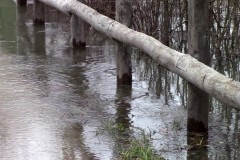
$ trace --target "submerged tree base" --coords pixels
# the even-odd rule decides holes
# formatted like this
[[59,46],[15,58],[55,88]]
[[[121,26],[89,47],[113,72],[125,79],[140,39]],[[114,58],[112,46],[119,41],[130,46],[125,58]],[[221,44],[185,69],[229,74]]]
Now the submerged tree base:
[[123,74],[121,78],[119,76],[117,77],[117,81],[118,85],[131,85],[132,83],[132,79],[131,75],[125,74]]
[[200,121],[196,121],[196,120],[192,118],[188,118],[187,124],[187,128],[188,132],[197,133],[201,133],[208,134],[208,129],[204,124],[204,123]]
[[17,4],[20,5],[26,5],[27,4],[27,0],[17,0]]
[[41,19],[35,18],[33,21],[34,24],[37,25],[44,25],[45,23],[45,21]]
[[72,43],[73,47],[78,48],[85,48],[86,46],[86,42],[76,41],[76,39],[73,39]]
[[188,151],[193,150],[203,150],[207,149],[208,141],[208,135],[206,134],[192,133],[188,133],[187,140],[188,147]]

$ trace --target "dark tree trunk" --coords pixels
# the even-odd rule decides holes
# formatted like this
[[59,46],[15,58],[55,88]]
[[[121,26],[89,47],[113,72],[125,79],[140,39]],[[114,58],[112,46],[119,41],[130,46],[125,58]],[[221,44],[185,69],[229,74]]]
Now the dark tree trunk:
[[[73,14],[71,17],[70,23],[71,25],[71,42],[73,47],[78,48],[82,48],[86,46],[86,38],[85,34],[86,36],[85,30],[86,32],[86,22],[82,20],[82,19],[77,16]],[[86,4],[85,0],[77,0],[80,2],[84,4]]]
[[[131,55],[129,46],[123,44],[119,42],[117,42],[117,83],[121,85],[131,85],[132,81],[132,72],[131,59]],[[116,3],[116,20],[125,25],[128,27],[131,27],[132,25],[132,13],[133,15],[132,8],[132,0],[117,0]]]
[[[186,16],[185,17],[188,21],[188,0],[184,0],[184,7],[185,9],[184,8],[185,11]],[[187,20],[185,26],[186,24],[186,30],[188,33],[188,22]]]
[[27,4],[27,0],[17,0],[17,4],[20,5],[26,5]]
[[163,2],[164,4],[164,8],[163,21],[162,32],[161,41],[164,45],[169,46],[169,39],[170,23],[169,8],[169,4],[168,0],[164,0]]
[[[188,52],[189,54],[205,64],[208,65],[210,64],[209,41],[209,0],[190,0],[189,3],[188,20],[189,24],[188,31],[188,47],[189,45]],[[199,89],[190,83],[188,83],[188,98],[187,102],[188,112],[188,132],[201,132],[206,133],[208,130],[208,117],[209,99],[209,95],[203,91]]]
[[38,25],[42,25],[45,24],[45,4],[43,2],[36,0],[34,0],[33,3],[33,20],[34,24]]

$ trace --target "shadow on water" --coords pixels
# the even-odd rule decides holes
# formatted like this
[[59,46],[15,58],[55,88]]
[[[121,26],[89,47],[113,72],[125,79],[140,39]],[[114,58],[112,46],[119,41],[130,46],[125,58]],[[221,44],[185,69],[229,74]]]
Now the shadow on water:
[[[87,48],[83,50],[73,49],[69,44],[69,24],[65,22],[70,18],[48,7],[49,16],[45,26],[34,26],[28,12],[32,12],[31,7],[16,7],[11,0],[2,0],[0,4],[0,103],[0,144],[1,150],[0,159],[47,159],[51,160],[58,159],[113,159],[118,156],[120,147],[128,146],[130,135],[136,133],[136,128],[152,133],[152,144],[166,159],[225,159],[230,160],[239,159],[240,149],[239,111],[225,106],[213,99],[212,106],[209,113],[209,130],[208,145],[200,149],[190,149],[187,139],[186,122],[186,93],[187,87],[186,82],[176,75],[155,64],[150,58],[137,49],[133,49],[132,59],[133,67],[133,87],[116,86],[116,43],[99,34],[95,34],[93,30],[87,44]],[[220,68],[213,64],[214,68],[239,81],[239,59],[231,62],[224,62]],[[201,143],[201,139],[195,139],[196,144]]]
[[[63,152],[63,157],[61,157],[65,160],[74,160],[79,159],[90,160],[99,159],[93,153],[89,153],[89,149],[84,142],[85,141],[84,132],[84,128],[81,124],[77,124],[74,126],[71,127],[73,128],[67,128],[64,135],[63,136],[64,142],[63,147],[64,145]],[[71,132],[68,131],[71,130]]]

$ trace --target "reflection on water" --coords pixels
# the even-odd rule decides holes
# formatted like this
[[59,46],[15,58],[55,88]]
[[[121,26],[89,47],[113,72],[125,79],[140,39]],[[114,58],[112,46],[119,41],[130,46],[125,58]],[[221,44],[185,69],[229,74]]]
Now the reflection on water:
[[[130,134],[140,128],[152,133],[153,144],[166,159],[238,159],[240,138],[239,133],[239,112],[233,109],[224,107],[213,99],[213,106],[210,111],[208,150],[193,151],[187,151],[186,112],[185,104],[186,100],[186,83],[179,77],[154,64],[150,58],[135,49],[133,56],[133,83],[132,88],[116,85],[116,69],[115,58],[116,44],[112,41],[99,34],[92,34],[89,38],[86,49],[73,49],[69,44],[69,24],[65,22],[68,18],[49,8],[50,15],[45,26],[34,26],[29,18],[29,13],[31,9],[23,7],[16,7],[12,1],[6,0],[1,0],[0,7],[0,145],[1,149],[0,159],[7,160],[14,159],[19,160],[34,159],[54,160],[64,159],[69,160],[86,159],[117,159],[119,146],[127,146]],[[239,68],[239,63],[232,63],[223,68],[224,73],[239,80],[239,72],[230,70],[234,67]],[[112,128],[118,129],[115,135],[110,134]]]

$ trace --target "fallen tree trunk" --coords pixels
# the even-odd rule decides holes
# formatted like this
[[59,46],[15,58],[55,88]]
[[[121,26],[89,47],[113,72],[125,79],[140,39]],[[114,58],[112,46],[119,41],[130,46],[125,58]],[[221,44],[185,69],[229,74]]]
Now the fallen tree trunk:
[[170,48],[164,45],[157,40],[143,33],[138,32],[133,30],[118,22],[98,13],[98,12],[91,8],[75,0],[39,0],[49,5],[54,7],[63,12],[77,15],[85,21],[91,25],[97,30],[104,33],[110,37],[112,37],[117,40],[126,44],[133,46],[142,50],[154,59],[157,63],[175,73],[179,75],[186,80],[206,92],[220,101],[230,106],[240,109],[240,83],[229,78],[219,73],[213,69],[209,67],[198,61],[189,55],[181,53]]

